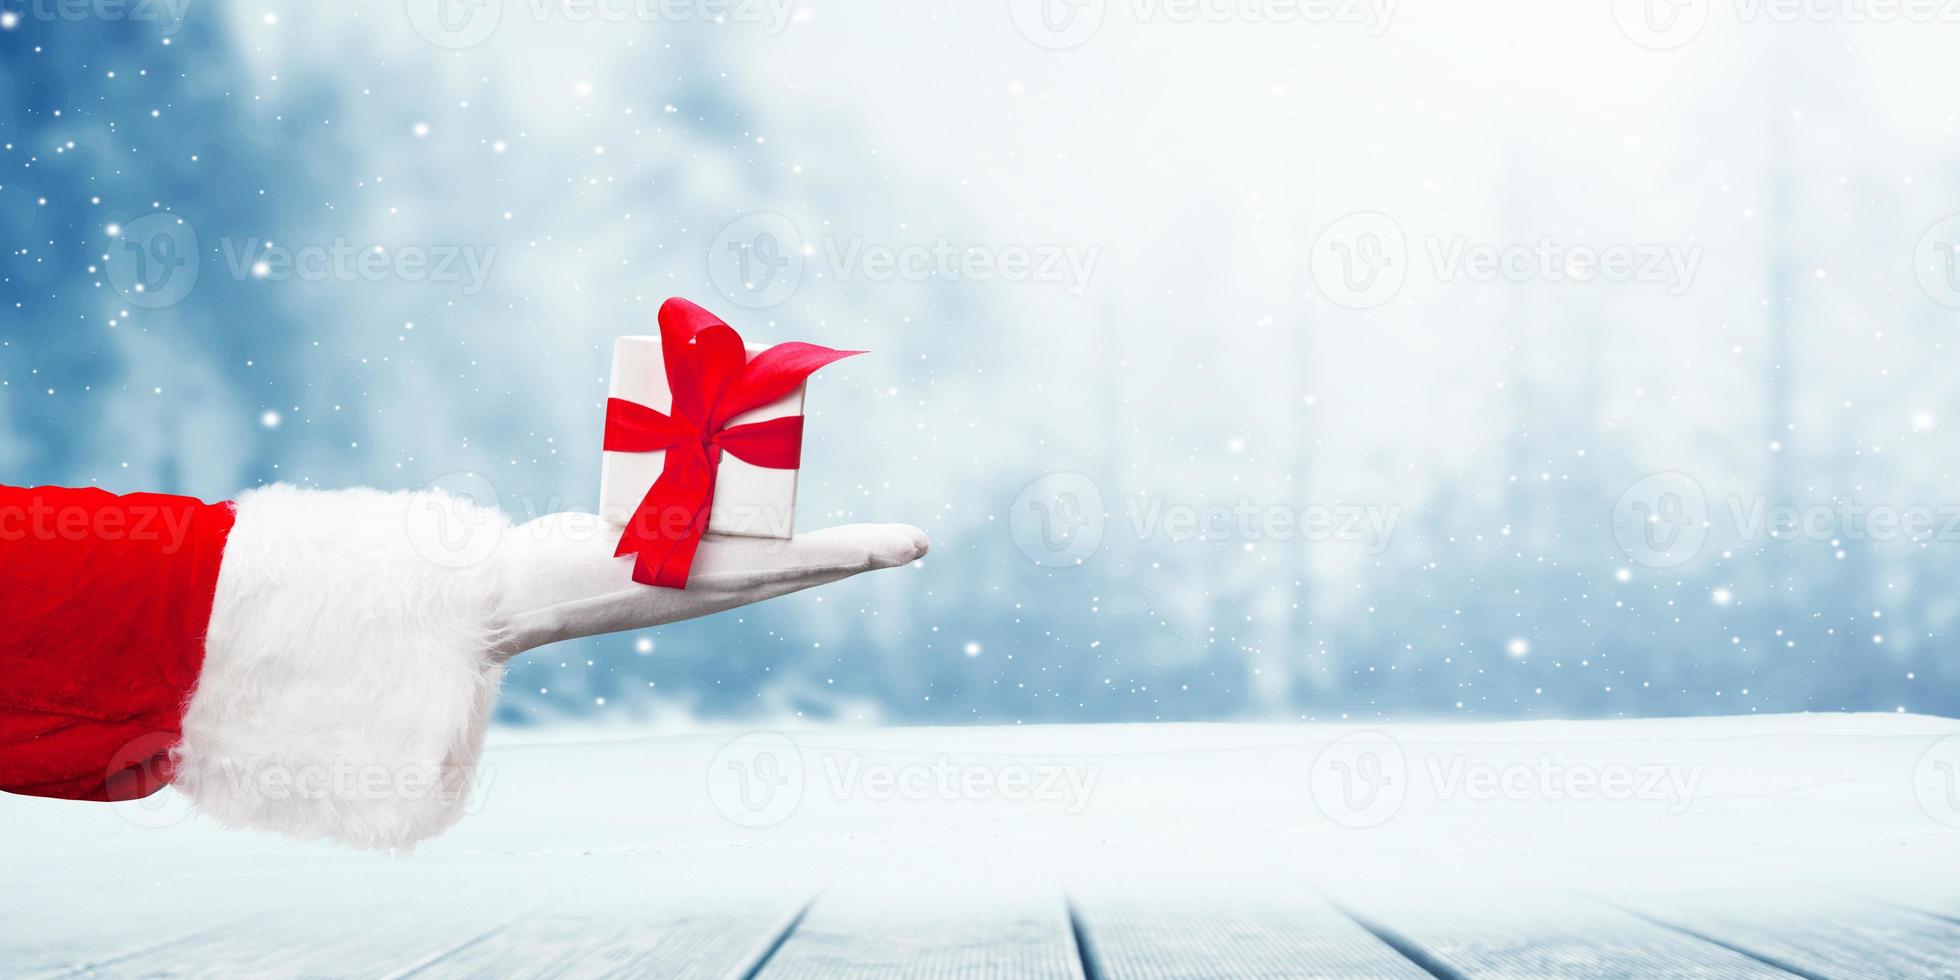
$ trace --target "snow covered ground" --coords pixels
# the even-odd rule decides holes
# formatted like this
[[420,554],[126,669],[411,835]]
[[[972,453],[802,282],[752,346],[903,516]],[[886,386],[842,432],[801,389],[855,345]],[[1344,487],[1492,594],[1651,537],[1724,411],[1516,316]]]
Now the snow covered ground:
[[[1239,956],[1227,974],[1318,962],[1323,975],[1392,974],[1435,956],[1462,975],[1640,974],[1751,975],[1780,968],[1822,975],[1960,972],[1960,860],[1960,721],[1912,715],[1788,715],[1628,721],[1378,725],[1157,725],[720,733],[492,743],[472,815],[406,859],[218,829],[168,797],[120,808],[0,796],[0,963],[11,976],[97,964],[97,972],[389,975],[497,970],[741,974],[766,960],[765,975],[955,972],[977,964],[1000,975],[1176,974],[1175,963]],[[1821,923],[1878,930],[1835,936],[1829,949],[1784,947],[1817,934]]]

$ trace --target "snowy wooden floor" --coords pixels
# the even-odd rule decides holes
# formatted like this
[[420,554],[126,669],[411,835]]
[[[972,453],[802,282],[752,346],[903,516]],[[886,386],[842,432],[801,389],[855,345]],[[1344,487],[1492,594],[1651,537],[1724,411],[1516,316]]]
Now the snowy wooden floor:
[[436,928],[390,916],[326,929],[309,915],[271,913],[170,935],[83,950],[27,942],[5,951],[8,975],[131,977],[289,976],[458,977],[508,976],[729,978],[934,977],[1064,978],[1427,977],[1953,977],[1960,968],[1960,925],[1940,914],[1886,905],[1843,906],[1833,921],[1740,915],[1695,920],[1694,926],[1614,909],[1575,909],[1554,919],[1459,921],[1369,917],[1310,898],[1214,903],[1156,899],[1065,900],[1057,894],[981,914],[922,914],[903,907],[836,908],[822,898],[779,914],[686,912],[530,917],[507,923]]
[[476,814],[408,859],[222,831],[167,805],[135,810],[0,797],[0,974],[15,976],[1081,977],[1960,977],[1960,721],[1869,715],[1464,726],[1135,726],[696,735],[494,746]]

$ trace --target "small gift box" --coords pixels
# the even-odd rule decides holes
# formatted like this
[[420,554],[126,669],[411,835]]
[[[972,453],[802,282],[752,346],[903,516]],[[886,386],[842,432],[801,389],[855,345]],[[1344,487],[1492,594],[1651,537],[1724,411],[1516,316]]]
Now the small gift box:
[[[779,469],[756,465],[724,452],[716,477],[707,528],[708,532],[785,539],[793,536],[798,469]],[[625,336],[615,341],[610,388],[611,398],[665,410],[673,399],[664,367],[659,336]],[[666,450],[642,452],[603,452],[600,503],[600,514],[612,525],[625,526],[665,469]],[[789,395],[729,419],[730,426],[803,415],[806,384],[798,384]],[[745,344],[745,363],[767,348],[761,345]]]
[[647,584],[683,588],[702,532],[783,538],[793,535],[806,377],[824,365],[859,352],[834,350],[809,344],[747,345],[735,330],[695,304],[675,297],[661,306],[659,337],[623,336],[615,344],[602,465],[600,512],[605,520],[624,529],[617,554],[637,554],[634,580]]

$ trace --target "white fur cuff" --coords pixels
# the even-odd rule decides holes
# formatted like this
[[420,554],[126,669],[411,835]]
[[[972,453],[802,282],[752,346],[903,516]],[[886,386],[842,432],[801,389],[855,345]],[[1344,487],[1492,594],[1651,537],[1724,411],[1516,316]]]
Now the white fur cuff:
[[224,554],[199,682],[185,712],[173,783],[199,808],[227,825],[249,826],[307,838],[328,837],[366,848],[397,849],[439,833],[461,817],[503,670],[490,653],[498,579],[494,564],[450,546],[457,539],[495,540],[508,525],[503,515],[436,492],[312,491],[277,484],[242,496]]

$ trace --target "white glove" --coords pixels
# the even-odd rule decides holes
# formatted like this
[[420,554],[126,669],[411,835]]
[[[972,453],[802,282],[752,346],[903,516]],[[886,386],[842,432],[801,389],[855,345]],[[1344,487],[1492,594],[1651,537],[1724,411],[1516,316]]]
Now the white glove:
[[924,557],[929,546],[924,532],[902,524],[860,524],[828,528],[785,540],[706,534],[701,541],[684,591],[632,582],[633,557],[613,557],[621,531],[591,514],[561,512],[512,529],[501,542],[495,560],[501,564],[503,587],[496,609],[498,631],[506,636],[495,652],[503,660],[539,646],[563,640],[656,626],[703,616],[836,581],[865,571],[902,566]]

